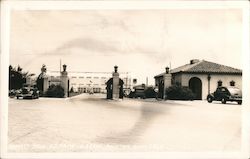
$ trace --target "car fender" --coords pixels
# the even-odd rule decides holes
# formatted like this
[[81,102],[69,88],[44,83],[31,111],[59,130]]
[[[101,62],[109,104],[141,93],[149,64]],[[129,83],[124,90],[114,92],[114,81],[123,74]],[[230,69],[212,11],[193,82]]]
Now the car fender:
[[210,93],[212,94],[208,94],[207,96],[207,100],[210,96],[211,97],[214,99],[214,94]]

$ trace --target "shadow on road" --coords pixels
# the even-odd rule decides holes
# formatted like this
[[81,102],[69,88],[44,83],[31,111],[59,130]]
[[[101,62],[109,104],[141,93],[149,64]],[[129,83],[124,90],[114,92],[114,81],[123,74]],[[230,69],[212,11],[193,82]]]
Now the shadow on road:
[[151,104],[145,103],[141,106],[140,112],[140,116],[133,126],[129,129],[123,132],[118,133],[108,134],[105,136],[98,137],[93,141],[95,142],[105,144],[111,144],[130,145],[136,143],[137,143],[140,138],[144,133],[147,129],[152,123],[155,118],[161,114],[166,114],[166,108],[162,109],[164,108],[161,106],[153,107]]
[[100,136],[96,138],[93,142],[97,143],[106,144],[112,144],[129,145],[134,144],[139,142],[140,138],[151,125],[156,118],[160,115],[167,115],[168,112],[172,105],[173,106],[190,106],[185,104],[177,103],[173,102],[175,101],[158,101],[150,99],[151,100],[135,99],[125,99],[122,101],[108,100],[103,96],[104,97],[100,96],[90,95],[89,96],[85,96],[81,98],[78,98],[72,99],[72,102],[78,102],[80,101],[86,103],[90,103],[94,106],[110,109],[114,110],[131,111],[138,111],[140,114],[139,118],[135,121],[134,125],[129,129],[125,131],[121,132],[109,133],[103,135],[105,136]]

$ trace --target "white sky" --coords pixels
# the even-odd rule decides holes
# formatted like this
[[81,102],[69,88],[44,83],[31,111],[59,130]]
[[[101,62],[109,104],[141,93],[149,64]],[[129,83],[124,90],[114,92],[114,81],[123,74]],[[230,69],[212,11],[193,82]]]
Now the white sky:
[[167,9],[165,10],[97,10],[73,11],[13,11],[11,18],[10,64],[14,66],[20,65],[26,71],[39,74],[42,64],[46,64],[48,70],[59,71],[59,60],[68,65],[68,71],[113,71],[113,65],[119,65],[118,71],[131,72],[133,77],[138,78],[138,82],[145,82],[147,76],[149,79],[149,83],[153,84],[155,75],[164,72],[165,68],[171,61],[171,67],[174,68],[189,63],[189,60],[194,59],[206,60],[242,69],[241,52],[242,40],[242,15],[240,10],[213,9],[201,10],[187,10]]

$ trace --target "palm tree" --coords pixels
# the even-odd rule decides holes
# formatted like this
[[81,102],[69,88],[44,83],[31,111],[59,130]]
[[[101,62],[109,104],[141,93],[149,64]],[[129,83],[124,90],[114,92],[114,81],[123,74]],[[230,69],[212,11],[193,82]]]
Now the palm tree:
[[14,89],[18,89],[22,88],[23,84],[25,83],[27,78],[30,78],[35,75],[35,74],[27,72],[22,72],[23,68],[21,68],[18,64],[17,70],[14,66],[13,68],[10,64],[9,69],[9,90]]

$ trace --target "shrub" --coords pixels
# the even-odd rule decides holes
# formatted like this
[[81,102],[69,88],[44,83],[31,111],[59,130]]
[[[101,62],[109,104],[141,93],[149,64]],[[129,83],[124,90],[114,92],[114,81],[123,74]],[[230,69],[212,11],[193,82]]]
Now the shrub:
[[187,87],[182,86],[178,85],[173,85],[175,86],[172,86],[168,88],[167,87],[166,93],[167,97],[166,97],[167,99],[180,100],[193,100],[195,96],[193,92]]
[[74,91],[73,87],[71,87],[70,92],[70,93],[74,93]]
[[59,85],[53,85],[55,84],[51,85],[48,89],[45,94],[46,97],[50,97],[63,98],[64,96],[64,89]]
[[147,87],[145,90],[145,97],[148,98],[155,98],[156,96],[156,92],[155,92],[153,87]]

